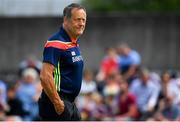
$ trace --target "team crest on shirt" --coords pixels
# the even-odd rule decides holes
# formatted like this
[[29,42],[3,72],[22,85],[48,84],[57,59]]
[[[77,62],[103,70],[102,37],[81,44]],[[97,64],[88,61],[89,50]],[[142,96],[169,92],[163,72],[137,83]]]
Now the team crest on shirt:
[[73,51],[71,52],[72,56],[75,56],[76,55],[75,51]]

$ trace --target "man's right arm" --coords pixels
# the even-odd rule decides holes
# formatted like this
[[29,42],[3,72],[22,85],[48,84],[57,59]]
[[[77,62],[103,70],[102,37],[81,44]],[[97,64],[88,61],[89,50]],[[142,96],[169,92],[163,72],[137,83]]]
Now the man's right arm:
[[48,63],[43,63],[42,69],[40,75],[41,84],[43,88],[43,89],[48,97],[49,97],[50,100],[53,104],[57,113],[60,114],[64,111],[64,103],[60,98],[57,92],[54,82],[53,76],[54,66],[52,64]]

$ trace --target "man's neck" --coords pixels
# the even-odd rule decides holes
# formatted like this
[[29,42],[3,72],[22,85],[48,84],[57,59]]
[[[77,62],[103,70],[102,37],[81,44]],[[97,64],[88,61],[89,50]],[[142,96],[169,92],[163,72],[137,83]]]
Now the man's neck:
[[73,35],[66,27],[66,25],[65,27],[63,23],[63,27],[66,32],[71,40],[71,42],[76,43],[77,43],[78,36],[77,38],[77,36],[73,36]]

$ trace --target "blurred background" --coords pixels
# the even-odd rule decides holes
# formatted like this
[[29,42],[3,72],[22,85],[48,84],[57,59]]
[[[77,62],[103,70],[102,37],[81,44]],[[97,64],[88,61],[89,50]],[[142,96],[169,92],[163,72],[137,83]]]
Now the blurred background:
[[41,86],[38,78],[42,63],[42,55],[44,45],[48,37],[58,30],[62,22],[62,12],[65,6],[73,2],[81,4],[87,9],[87,24],[86,29],[81,38],[80,47],[85,63],[84,77],[80,95],[77,100],[77,104],[81,113],[83,120],[167,120],[180,120],[180,82],[179,78],[180,64],[180,58],[177,53],[180,52],[180,41],[178,41],[180,37],[180,0],[0,0],[0,92],[0,120],[38,120],[38,109],[37,100],[41,91]]

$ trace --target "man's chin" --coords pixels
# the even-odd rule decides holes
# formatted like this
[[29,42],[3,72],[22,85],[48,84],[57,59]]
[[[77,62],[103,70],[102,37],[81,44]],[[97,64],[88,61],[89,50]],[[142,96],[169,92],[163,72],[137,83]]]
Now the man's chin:
[[78,32],[77,35],[79,36],[83,34],[83,30],[82,32]]

